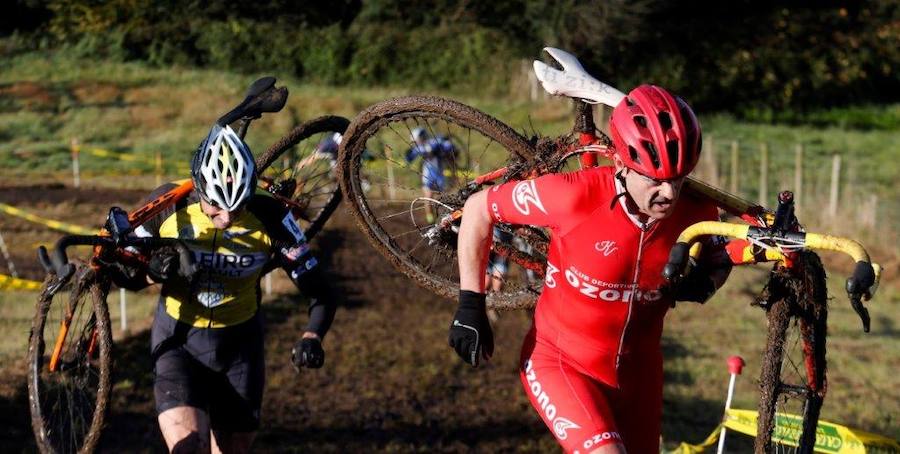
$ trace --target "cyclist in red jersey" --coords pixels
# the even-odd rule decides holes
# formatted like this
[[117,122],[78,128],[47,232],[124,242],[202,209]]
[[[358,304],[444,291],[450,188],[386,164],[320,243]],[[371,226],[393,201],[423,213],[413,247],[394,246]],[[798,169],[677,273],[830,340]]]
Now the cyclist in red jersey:
[[665,286],[661,273],[671,247],[682,230],[695,222],[719,219],[714,204],[679,194],[684,180],[698,162],[701,145],[700,126],[687,103],[658,86],[644,85],[633,90],[612,112],[610,130],[615,150],[614,165],[505,184],[477,193],[468,199],[459,235],[460,303],[450,329],[450,345],[473,367],[493,354],[493,335],[485,314],[484,271],[490,248],[492,224],[500,222],[548,227],[551,237],[544,285],[535,310],[533,325],[523,344],[520,367],[521,381],[532,404],[567,453],[659,453],[663,373],[660,343],[664,316],[675,300],[706,301],[724,281],[731,267],[720,241],[709,241],[703,257],[677,286]]

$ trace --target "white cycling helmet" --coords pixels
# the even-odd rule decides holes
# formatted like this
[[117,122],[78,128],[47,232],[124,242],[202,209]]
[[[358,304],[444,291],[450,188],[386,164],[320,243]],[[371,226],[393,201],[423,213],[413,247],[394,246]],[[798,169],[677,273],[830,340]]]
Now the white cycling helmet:
[[222,127],[217,124],[211,128],[208,136],[201,144],[194,156],[191,167],[191,174],[197,192],[207,203],[229,211],[234,211],[250,198],[255,191],[256,181],[255,161],[249,148],[229,126]]

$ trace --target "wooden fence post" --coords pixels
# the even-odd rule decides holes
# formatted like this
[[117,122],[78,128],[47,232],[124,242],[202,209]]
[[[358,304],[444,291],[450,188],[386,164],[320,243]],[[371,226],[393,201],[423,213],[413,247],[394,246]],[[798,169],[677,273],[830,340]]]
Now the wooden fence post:
[[156,179],[156,185],[157,187],[161,186],[162,182],[162,159],[161,152],[157,151],[155,155]]
[[766,142],[762,142],[760,145],[760,170],[759,193],[759,206],[766,206],[767,199],[768,171],[768,150]]
[[713,137],[709,136],[705,143],[705,149],[703,152],[703,158],[706,176],[705,176],[706,180],[713,186],[718,187],[719,184],[718,171],[715,154],[715,143]]
[[736,141],[732,141],[731,146],[731,176],[730,180],[729,185],[730,192],[734,194],[738,194],[738,177],[739,174],[738,169],[739,164],[738,161],[738,155],[739,143]]
[[70,148],[72,159],[73,181],[73,186],[77,189],[80,185],[80,169],[79,162],[80,146],[79,142],[77,138],[72,138],[70,144]]
[[875,194],[870,194],[869,198],[866,202],[862,211],[861,212],[861,223],[869,227],[875,227],[876,223],[876,211],[878,204],[878,196]]
[[799,211],[801,204],[802,195],[803,191],[802,187],[803,179],[802,161],[803,151],[803,145],[798,143],[795,147],[795,163],[794,186],[794,199],[795,209]]
[[0,251],[4,257],[7,263],[10,274],[13,278],[19,278],[17,271],[7,248],[4,240],[2,234],[0,234]]
[[838,196],[841,161],[840,155],[834,154],[832,165],[831,180],[828,214],[831,218],[835,218],[837,214],[838,200]]
[[120,288],[120,327],[122,332],[125,332],[127,329],[127,323],[126,300],[126,292],[124,288]]

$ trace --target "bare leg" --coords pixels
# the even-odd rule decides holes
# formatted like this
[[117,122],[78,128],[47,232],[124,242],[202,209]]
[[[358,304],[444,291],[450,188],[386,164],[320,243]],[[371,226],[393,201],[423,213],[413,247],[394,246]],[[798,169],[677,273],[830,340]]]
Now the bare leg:
[[204,411],[194,407],[184,406],[178,406],[162,412],[158,417],[159,425],[168,448],[171,453],[210,453],[209,424],[209,417]]

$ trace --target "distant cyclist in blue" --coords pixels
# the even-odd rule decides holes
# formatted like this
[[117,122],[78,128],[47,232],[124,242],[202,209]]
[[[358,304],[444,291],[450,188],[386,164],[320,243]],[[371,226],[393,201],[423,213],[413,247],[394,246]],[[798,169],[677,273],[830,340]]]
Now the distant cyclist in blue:
[[[448,139],[440,136],[430,137],[425,128],[419,127],[411,130],[411,138],[414,142],[405,155],[406,162],[411,163],[418,158],[422,157],[422,183],[423,195],[428,198],[432,197],[434,192],[444,191],[446,187],[446,180],[444,174],[445,165],[449,164],[454,172],[456,149]],[[426,216],[429,223],[434,221],[434,214],[430,209]]]

